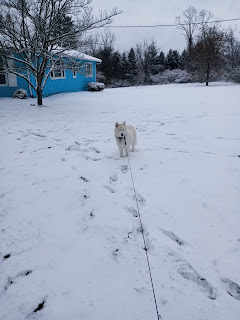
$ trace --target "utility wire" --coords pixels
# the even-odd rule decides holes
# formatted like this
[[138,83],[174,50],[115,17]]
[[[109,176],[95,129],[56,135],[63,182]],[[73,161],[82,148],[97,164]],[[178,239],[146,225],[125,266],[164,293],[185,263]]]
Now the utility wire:
[[[187,23],[181,23],[179,24],[166,24],[148,25],[118,25],[120,26],[113,25],[105,26],[103,27],[110,28],[149,28],[166,27],[174,27],[190,25]],[[206,24],[215,23],[219,23],[231,21],[235,21],[240,20],[240,18],[234,18],[230,19],[226,19],[204,22],[190,23],[193,25]]]

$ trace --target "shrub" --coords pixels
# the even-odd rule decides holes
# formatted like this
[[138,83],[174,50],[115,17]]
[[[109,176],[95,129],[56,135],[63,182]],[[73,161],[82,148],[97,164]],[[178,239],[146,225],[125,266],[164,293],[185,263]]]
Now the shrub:
[[240,83],[240,66],[237,67],[233,70],[230,72],[229,76],[229,80],[234,81],[232,82]]
[[88,90],[91,91],[102,91],[104,89],[105,85],[103,83],[97,82],[89,82],[88,85]]
[[26,99],[28,95],[27,96],[27,91],[21,88],[19,89],[18,89],[14,92],[13,97],[17,99]]

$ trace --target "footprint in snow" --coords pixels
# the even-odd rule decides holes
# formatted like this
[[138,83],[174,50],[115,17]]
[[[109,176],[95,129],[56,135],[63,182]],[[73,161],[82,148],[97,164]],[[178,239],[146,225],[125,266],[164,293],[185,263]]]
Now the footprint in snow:
[[100,150],[95,147],[92,147],[88,149],[93,151],[94,151],[94,152],[99,154],[100,152],[101,154]]
[[112,252],[112,254],[115,260],[120,254],[120,250],[118,249],[114,249]]
[[180,246],[186,245],[187,243],[174,234],[172,231],[167,231],[161,228],[159,228],[164,235],[168,237],[175,242]]
[[[137,199],[138,203],[141,203],[139,204],[144,205],[146,201],[145,198],[138,193],[137,194]],[[133,195],[133,199],[135,200],[135,195]]]
[[78,178],[85,182],[89,182],[90,181],[86,178],[82,176],[79,177],[81,178]]
[[206,279],[199,274],[187,261],[183,260],[178,260],[179,263],[180,261],[180,268],[179,266],[178,272],[184,279],[189,280],[193,282],[199,286],[201,290],[202,291],[207,294],[208,298],[214,300],[216,299],[216,294],[215,290]]
[[124,174],[128,172],[128,169],[129,171],[128,165],[123,165],[118,168],[123,172],[121,173],[125,173]]
[[131,213],[134,217],[138,217],[138,214],[135,208],[133,207],[126,207],[125,210]]
[[109,186],[105,186],[103,187],[111,193],[115,193],[115,190]]
[[229,295],[233,297],[234,299],[239,300],[240,300],[240,286],[238,284],[227,278],[221,278],[222,282],[223,282],[228,285],[227,286],[226,289]]
[[25,271],[21,273],[14,277],[10,277],[9,276],[8,281],[4,287],[4,290],[7,291],[10,286],[15,283],[17,278],[21,277],[25,277],[32,273],[32,270],[28,270],[26,271]]
[[110,184],[115,185],[116,185],[118,178],[117,173],[114,173],[114,175],[113,173],[111,177],[110,175],[109,182]]
[[89,193],[85,190],[85,192],[82,197],[83,197],[84,200],[86,200],[90,198],[90,197]]

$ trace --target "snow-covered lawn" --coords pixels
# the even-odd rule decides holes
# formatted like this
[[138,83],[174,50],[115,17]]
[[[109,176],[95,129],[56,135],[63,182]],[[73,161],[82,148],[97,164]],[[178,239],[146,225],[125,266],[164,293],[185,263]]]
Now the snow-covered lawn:
[[142,218],[159,312],[163,320],[239,320],[240,311],[240,215],[240,86],[223,84],[206,87],[202,84],[190,84],[110,89],[97,93],[86,92],[56,95],[44,99],[45,107],[30,106],[35,100],[15,100],[6,98],[0,100],[0,233],[0,320],[36,319],[57,320],[148,320],[157,318],[139,221],[127,158],[120,158],[113,134],[115,122],[125,120],[137,128],[138,144],[136,152],[129,155]]

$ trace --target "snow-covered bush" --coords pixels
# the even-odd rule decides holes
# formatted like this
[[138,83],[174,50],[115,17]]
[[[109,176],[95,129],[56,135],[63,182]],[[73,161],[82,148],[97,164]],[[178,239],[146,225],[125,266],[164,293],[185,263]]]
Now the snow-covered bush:
[[228,78],[230,80],[237,83],[240,83],[240,66],[239,66],[235,68],[229,73]]
[[91,91],[101,91],[103,90],[105,86],[104,83],[96,82],[89,82],[88,85],[88,90]]
[[175,69],[173,70],[166,70],[163,72],[155,75],[151,75],[151,81],[155,84],[159,84],[178,83],[186,83],[191,82],[191,77],[187,72],[187,71],[179,69]]
[[28,95],[27,96],[27,91],[21,88],[19,89],[18,89],[14,92],[13,97],[17,99],[26,99]]

